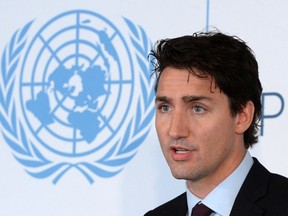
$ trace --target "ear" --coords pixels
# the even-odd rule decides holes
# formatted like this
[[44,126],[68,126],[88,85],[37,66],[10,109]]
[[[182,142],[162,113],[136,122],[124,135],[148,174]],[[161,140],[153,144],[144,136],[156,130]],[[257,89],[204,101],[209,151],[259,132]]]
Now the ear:
[[241,112],[237,114],[237,123],[236,128],[235,130],[236,134],[243,134],[250,126],[253,120],[254,113],[255,109],[254,105],[252,101],[248,101],[244,107],[243,108]]

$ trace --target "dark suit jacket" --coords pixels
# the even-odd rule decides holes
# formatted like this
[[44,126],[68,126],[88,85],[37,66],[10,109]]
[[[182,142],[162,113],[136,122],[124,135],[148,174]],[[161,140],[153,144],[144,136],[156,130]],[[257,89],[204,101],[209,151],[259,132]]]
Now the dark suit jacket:
[[[282,176],[275,174],[271,173],[254,158],[254,163],[245,180],[237,196],[231,211],[230,216],[288,216],[288,179]],[[186,216],[187,210],[187,204],[186,193],[184,193],[172,200],[146,213],[145,216]]]

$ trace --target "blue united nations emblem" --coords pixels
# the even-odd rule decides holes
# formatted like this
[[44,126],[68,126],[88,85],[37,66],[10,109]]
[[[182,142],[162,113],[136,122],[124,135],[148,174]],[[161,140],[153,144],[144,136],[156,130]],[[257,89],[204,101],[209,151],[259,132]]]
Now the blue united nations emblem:
[[147,61],[147,56],[151,48],[151,43],[143,29],[124,17],[125,35],[109,20],[103,16],[94,12],[82,10],[76,10],[63,13],[51,19],[38,30],[30,40],[28,34],[34,24],[31,22],[15,32],[2,54],[1,67],[0,108],[1,131],[5,140],[11,149],[16,159],[24,166],[26,171],[35,178],[51,178],[55,185],[70,169],[75,169],[85,176],[89,182],[93,183],[96,176],[105,178],[114,176],[122,170],[125,164],[133,158],[149,132],[154,112],[152,101],[154,97],[153,85],[149,80],[152,66]]

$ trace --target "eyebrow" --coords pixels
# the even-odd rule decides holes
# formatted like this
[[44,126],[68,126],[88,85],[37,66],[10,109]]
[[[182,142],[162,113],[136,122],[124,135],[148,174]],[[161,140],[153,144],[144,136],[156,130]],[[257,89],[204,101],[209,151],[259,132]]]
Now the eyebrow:
[[208,100],[208,101],[212,100],[211,98],[204,96],[185,96],[181,98],[183,99],[182,100],[186,103],[194,102],[195,101],[199,101]]
[[[182,99],[185,103],[188,103],[197,101],[201,101],[206,100],[211,101],[212,99],[208,97],[204,96],[183,96]],[[155,101],[156,102],[171,102],[173,99],[166,96],[156,96]]]
[[173,99],[171,99],[166,96],[156,96],[155,98],[155,102],[168,102],[172,100]]

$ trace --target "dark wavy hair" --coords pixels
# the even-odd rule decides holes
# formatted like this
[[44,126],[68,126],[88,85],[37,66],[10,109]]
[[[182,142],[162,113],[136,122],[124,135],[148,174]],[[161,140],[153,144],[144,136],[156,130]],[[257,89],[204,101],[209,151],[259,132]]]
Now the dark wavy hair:
[[[159,79],[164,69],[168,66],[181,69],[187,69],[193,75],[201,77],[210,77],[215,82],[216,86],[228,96],[230,105],[230,109],[233,116],[242,111],[248,101],[252,101],[255,107],[255,111],[251,125],[244,133],[244,142],[246,149],[258,142],[258,132],[262,109],[261,98],[262,88],[258,73],[258,65],[253,52],[246,44],[243,40],[235,36],[231,36],[218,32],[199,32],[192,35],[179,37],[171,39],[164,39],[156,42],[154,50],[148,55],[154,66],[154,74],[156,74],[155,92],[157,92]],[[194,71],[192,70],[196,68],[198,72]]]

